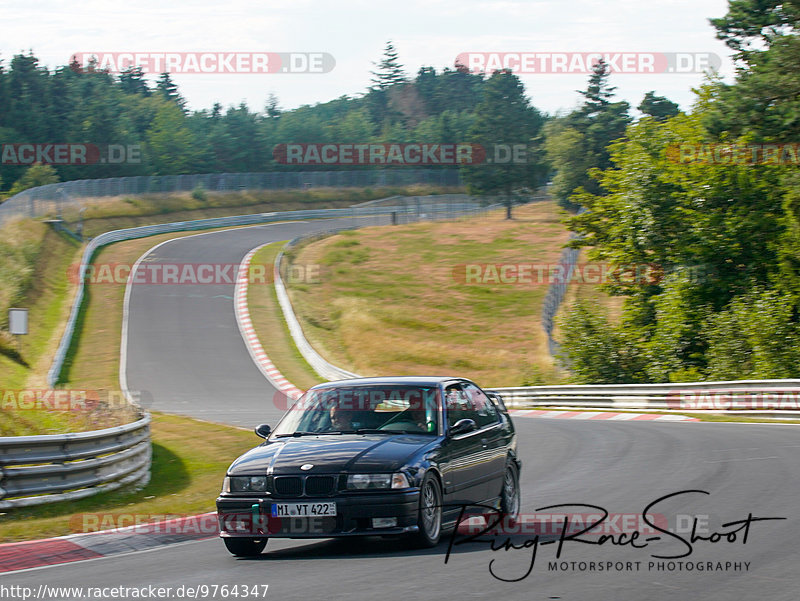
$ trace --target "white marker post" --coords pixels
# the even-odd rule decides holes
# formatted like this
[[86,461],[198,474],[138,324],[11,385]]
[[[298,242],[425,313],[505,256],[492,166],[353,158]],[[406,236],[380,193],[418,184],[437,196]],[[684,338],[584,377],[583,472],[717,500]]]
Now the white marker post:
[[22,349],[20,336],[28,334],[28,309],[22,308],[9,308],[9,332],[13,335],[17,336],[17,350],[21,353]]

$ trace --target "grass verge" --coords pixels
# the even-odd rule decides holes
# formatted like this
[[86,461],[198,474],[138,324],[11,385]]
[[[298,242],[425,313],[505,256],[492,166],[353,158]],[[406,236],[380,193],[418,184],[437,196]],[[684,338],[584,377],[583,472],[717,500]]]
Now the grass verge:
[[442,222],[425,222],[393,227],[368,227],[309,243],[290,253],[291,263],[306,271],[318,264],[321,274],[319,283],[289,283],[289,293],[307,338],[330,362],[362,375],[403,374],[448,374],[469,376],[485,386],[507,386],[562,381],[566,375],[553,364],[539,317],[547,285],[491,282],[468,284],[457,274],[464,272],[464,265],[556,263],[569,234],[561,222],[566,213],[553,202],[541,202],[516,208],[514,220],[505,220],[504,209],[476,218]]
[[74,290],[66,276],[69,264],[80,259],[80,245],[70,238],[53,230],[45,224],[25,220],[3,230],[5,235],[15,231],[27,237],[26,243],[31,249],[27,264],[15,263],[11,260],[3,265],[6,277],[15,277],[16,292],[12,294],[4,282],[3,290],[7,295],[2,302],[3,306],[12,304],[29,309],[29,334],[21,337],[19,350],[9,334],[0,337],[0,393],[0,436],[40,434],[89,429],[94,425],[97,415],[91,416],[84,413],[42,410],[20,402],[19,391],[30,389],[47,389],[46,375],[66,320]]
[[[59,382],[62,387],[87,391],[118,390],[119,355],[125,283],[97,283],[85,287],[85,296]],[[72,248],[70,239],[50,231],[47,237],[55,237],[63,247],[53,244],[35,268],[43,274],[34,278],[30,293],[35,300],[31,306],[32,333],[29,344],[41,338],[38,344],[42,351],[36,357],[35,369],[18,367],[8,357],[0,357],[0,384],[4,390],[13,391],[23,388],[47,389],[45,377],[70,310],[74,287],[67,276],[70,268],[80,262],[81,250],[76,244],[71,253],[65,251]],[[125,410],[97,413],[54,411],[38,408],[14,408],[13,401],[17,396],[12,392],[0,408],[0,436],[51,434],[98,429],[130,421],[130,412]],[[169,233],[117,243],[103,247],[95,254],[93,262],[132,264],[147,250],[162,241],[214,230]],[[0,391],[0,404],[4,397]],[[37,334],[33,335],[34,323]]]

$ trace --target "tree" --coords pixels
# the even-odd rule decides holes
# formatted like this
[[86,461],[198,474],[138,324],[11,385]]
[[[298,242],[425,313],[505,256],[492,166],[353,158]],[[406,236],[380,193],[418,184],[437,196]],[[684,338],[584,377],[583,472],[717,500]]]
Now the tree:
[[708,339],[708,377],[713,380],[798,378],[800,371],[796,358],[800,339],[800,333],[793,315],[796,305],[793,299],[774,290],[756,288],[746,294],[734,298],[725,310],[714,315],[706,324],[706,335]]
[[145,96],[150,96],[151,92],[147,84],[142,68],[138,66],[132,66],[123,71],[119,76],[119,85],[121,90],[127,94],[139,94]]
[[486,154],[485,162],[463,167],[462,172],[471,192],[481,194],[503,194],[505,199],[507,219],[512,218],[513,193],[520,190],[537,188],[540,183],[544,172],[543,165],[534,159],[532,141],[539,133],[543,120],[541,114],[529,103],[520,80],[509,70],[496,71],[486,83],[483,99],[476,109],[475,121],[470,131],[470,142],[481,146]]
[[716,38],[722,40],[742,58],[748,57],[755,47],[763,45],[770,46],[778,39],[796,32],[800,21],[800,9],[796,2],[788,2],[777,0],[730,0],[728,13],[722,18],[708,19],[717,30]]
[[676,115],[680,112],[678,104],[675,103],[662,96],[656,96],[654,91],[648,91],[639,106],[637,107],[639,111],[656,119],[662,121],[668,118]]
[[544,127],[544,149],[548,163],[556,169],[549,191],[558,201],[561,206],[571,209],[577,208],[568,199],[572,193],[586,183],[587,174],[599,160],[591,152],[585,134],[569,124],[567,118],[561,117],[550,120]]
[[265,107],[265,113],[269,119],[273,119],[274,120],[279,118],[282,112],[282,110],[279,105],[279,102],[277,97],[274,93],[270,93]]
[[370,71],[373,76],[371,80],[374,89],[384,90],[394,85],[405,83],[407,79],[403,70],[403,66],[399,62],[398,54],[391,41],[387,42],[382,60],[378,63],[372,63],[377,67],[377,71]]
[[739,134],[750,131],[765,140],[796,140],[800,134],[800,13],[797,2],[779,2],[775,0],[731,0],[727,16],[709,21],[717,30],[717,36],[736,52],[737,76],[735,85],[720,85],[721,101],[717,115],[717,130],[726,130]]
[[612,102],[615,88],[609,85],[608,79],[610,74],[608,65],[601,59],[594,67],[586,90],[579,92],[585,99],[580,107],[565,117],[556,121],[548,130],[549,136],[545,145],[548,162],[558,170],[552,191],[561,205],[573,209],[576,203],[569,197],[577,190],[584,189],[593,194],[601,194],[602,190],[598,181],[590,176],[590,169],[607,169],[610,165],[610,156],[607,148],[610,143],[624,135],[626,127],[631,120],[628,114],[628,102]]
[[147,146],[149,157],[157,175],[191,173],[196,162],[199,157],[199,150],[195,144],[195,138],[187,126],[185,114],[174,102],[162,101],[151,126],[147,133]]
[[361,144],[370,142],[374,136],[374,127],[370,120],[366,110],[362,108],[348,112],[345,117],[332,124],[331,127],[333,134],[332,139],[340,140],[341,143],[350,143]]
[[183,111],[186,105],[186,102],[178,91],[178,86],[173,82],[169,73],[165,72],[160,75],[156,85],[156,91],[160,96],[166,100],[174,103]]
[[12,196],[22,191],[30,188],[60,182],[57,171],[50,165],[46,165],[37,163],[27,169],[22,177],[13,184],[9,194]]

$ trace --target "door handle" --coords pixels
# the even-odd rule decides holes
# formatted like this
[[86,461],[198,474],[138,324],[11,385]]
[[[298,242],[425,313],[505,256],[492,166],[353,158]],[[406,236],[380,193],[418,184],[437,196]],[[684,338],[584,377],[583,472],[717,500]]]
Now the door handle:
[[488,445],[488,439],[482,437],[481,442],[484,448],[486,448]]

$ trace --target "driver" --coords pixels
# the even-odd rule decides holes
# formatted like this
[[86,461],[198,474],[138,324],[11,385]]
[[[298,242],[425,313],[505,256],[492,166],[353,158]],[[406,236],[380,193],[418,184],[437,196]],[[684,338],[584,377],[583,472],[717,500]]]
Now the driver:
[[336,430],[340,431],[353,429],[352,426],[352,421],[350,412],[336,405],[331,407],[330,414],[330,419],[332,427]]
[[349,431],[358,429],[364,427],[366,412],[351,409],[343,408],[337,405],[332,405],[330,412],[331,427],[338,431]]

